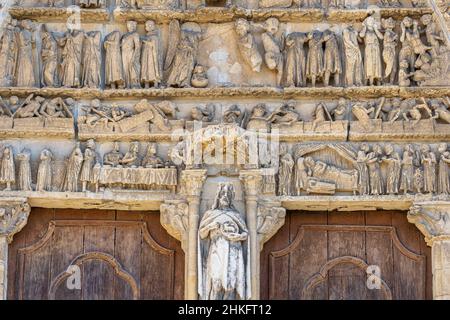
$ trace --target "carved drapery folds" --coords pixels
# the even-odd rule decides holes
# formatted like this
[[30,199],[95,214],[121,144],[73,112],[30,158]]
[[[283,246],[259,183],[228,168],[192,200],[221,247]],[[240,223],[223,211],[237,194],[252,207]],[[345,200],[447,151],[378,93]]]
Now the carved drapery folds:
[[259,202],[258,208],[257,219],[257,228],[259,245],[261,251],[265,243],[272,238],[285,223],[286,213],[286,209],[281,206],[281,203],[269,201]]
[[170,235],[181,242],[182,248],[186,253],[187,247],[187,240],[189,224],[189,204],[182,200],[180,201],[167,201],[161,204],[160,208],[161,218],[160,217],[161,224],[167,231]]
[[408,214],[408,221],[416,225],[418,229],[422,232],[428,245],[432,247],[432,260],[433,282],[433,298],[439,300],[446,300],[450,299],[450,202],[425,202],[421,203],[415,203]]

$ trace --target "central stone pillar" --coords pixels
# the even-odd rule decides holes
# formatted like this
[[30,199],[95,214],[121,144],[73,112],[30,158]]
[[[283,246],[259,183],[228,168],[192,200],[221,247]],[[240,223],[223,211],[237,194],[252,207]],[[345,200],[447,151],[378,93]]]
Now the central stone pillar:
[[8,245],[13,241],[13,236],[21,230],[27,223],[30,211],[30,207],[26,201],[26,199],[18,198],[0,198],[0,299],[6,300],[7,294],[7,287],[8,277],[7,273],[8,265]]
[[438,300],[450,300],[450,202],[435,202],[431,201],[429,202],[415,203],[408,213],[408,221],[415,224],[425,237],[425,241],[432,249],[432,262],[433,284],[433,299]]
[[197,264],[198,248],[197,244],[199,220],[199,212],[203,185],[206,179],[207,174],[207,170],[186,170],[182,172],[182,179],[188,205],[188,221],[187,244],[186,265],[185,294],[185,298],[191,300],[198,300],[198,292],[197,288],[198,280]]

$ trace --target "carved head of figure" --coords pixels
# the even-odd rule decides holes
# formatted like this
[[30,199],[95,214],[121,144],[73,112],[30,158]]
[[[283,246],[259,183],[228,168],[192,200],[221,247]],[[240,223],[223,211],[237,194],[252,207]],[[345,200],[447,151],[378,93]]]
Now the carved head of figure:
[[191,115],[192,119],[198,121],[202,121],[203,119],[203,113],[201,109],[202,108],[195,106],[197,107],[193,107],[191,111]]
[[280,156],[283,156],[289,153],[289,150],[287,144],[280,144],[280,146],[279,150]]
[[95,149],[95,143],[94,139],[89,139],[88,141],[87,139],[86,147],[89,149]]
[[385,147],[385,153],[388,157],[389,156],[394,152],[394,148],[391,144],[387,144]]
[[402,24],[407,28],[411,28],[413,24],[413,19],[410,18],[410,17],[406,17],[402,20]]
[[73,98],[67,98],[66,100],[65,98],[65,103],[69,106],[73,106],[75,102]]
[[373,146],[373,152],[377,155],[382,155],[383,153],[382,147],[379,145],[377,144]]
[[391,17],[387,18],[389,19],[382,19],[382,27],[385,29],[394,29],[395,27],[395,20]]
[[447,144],[448,143],[440,143],[438,147],[438,151],[443,154],[444,153],[446,152],[448,147]]
[[235,25],[235,30],[237,34],[241,37],[242,37],[249,33],[250,27],[250,25],[248,21],[244,19],[240,18],[236,20]]
[[93,99],[91,102],[91,107],[96,108],[100,107],[101,104],[99,99]]
[[391,103],[394,108],[399,108],[401,104],[401,99],[399,98],[393,98]]
[[370,148],[369,144],[366,143],[362,143],[360,147],[360,150],[366,152],[367,154],[370,150]]
[[21,26],[25,29],[31,31],[33,28],[33,24],[31,20],[27,19],[26,19],[21,22]]
[[157,148],[155,143],[149,143],[147,150],[147,156],[150,157],[155,156],[157,151],[157,149],[155,148]]
[[9,100],[10,105],[12,106],[16,106],[19,102],[19,98],[16,96],[11,96]]
[[131,153],[135,155],[137,155],[139,151],[139,142],[132,142],[130,146],[130,153]]
[[154,31],[156,26],[154,21],[153,20],[149,20],[145,22],[145,29],[147,32],[151,32]]
[[273,35],[277,33],[279,29],[279,20],[275,18],[268,18],[264,24],[264,29],[269,33]]
[[403,69],[407,69],[409,66],[409,64],[407,60],[402,60],[399,64],[400,68]]
[[422,24],[426,26],[431,23],[433,19],[431,14],[426,14],[424,15],[420,18],[420,20],[422,23]]
[[234,187],[233,184],[229,183],[223,183],[219,185],[214,204],[212,208],[213,210],[218,209],[234,209],[232,205],[235,195]]
[[137,28],[137,22],[135,21],[127,21],[127,28],[128,32],[135,32]]
[[261,103],[261,104],[256,105],[252,111],[252,115],[255,117],[264,117],[266,113],[266,105]]
[[314,167],[315,163],[314,159],[311,157],[306,157],[304,160],[304,164],[305,164],[307,168],[312,169]]
[[420,149],[422,153],[426,153],[430,152],[430,146],[427,144],[422,144],[420,148]]
[[118,142],[116,140],[113,144],[113,150],[116,154],[117,153],[120,151],[120,146]]

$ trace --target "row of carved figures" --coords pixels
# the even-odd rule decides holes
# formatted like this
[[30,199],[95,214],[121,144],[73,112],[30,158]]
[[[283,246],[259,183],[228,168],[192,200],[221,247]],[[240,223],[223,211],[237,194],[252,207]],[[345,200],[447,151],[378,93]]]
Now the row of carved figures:
[[177,169],[170,161],[164,160],[157,155],[157,146],[153,143],[149,144],[144,157],[140,157],[140,145],[137,141],[131,143],[128,151],[124,155],[120,151],[119,144],[115,142],[112,150],[104,155],[103,159],[95,152],[96,146],[94,140],[88,140],[83,152],[79,142],[65,161],[65,173],[61,186],[55,186],[53,164],[56,159],[53,153],[48,149],[41,150],[35,183],[33,183],[30,160],[31,154],[30,150],[26,149],[15,155],[11,146],[5,146],[1,152],[0,173],[0,183],[5,186],[4,191],[10,191],[15,185],[17,190],[28,191],[52,191],[59,190],[65,192],[84,192],[90,190],[98,192],[100,187],[110,186],[123,188],[146,189],[168,189],[173,191],[177,184]]
[[[425,15],[421,17],[422,28],[417,20],[407,17],[402,20],[400,36],[394,30],[396,23],[392,18],[382,20],[374,13],[365,19],[359,32],[352,25],[343,29],[342,38],[333,30],[284,33],[280,31],[280,21],[275,18],[269,18],[262,24],[250,22],[239,18],[235,23],[239,51],[244,62],[255,72],[261,72],[263,63],[277,75],[277,86],[295,87],[314,86],[320,81],[328,87],[332,81],[335,86],[342,86],[342,77],[346,86],[394,84],[397,78],[400,86],[420,85],[428,80],[441,77],[446,68],[445,59],[448,51],[439,25],[432,15]],[[29,20],[17,21],[10,18],[0,39],[0,86],[39,87],[100,88],[102,84],[101,68],[102,62],[102,40],[100,31],[84,32],[73,27],[61,37],[41,26],[41,51],[37,62],[35,53],[36,47],[34,23]],[[196,62],[203,30],[198,24],[189,22],[180,25],[179,20],[172,20],[169,29],[169,43],[164,60],[160,33],[154,21],[149,20],[145,24],[146,35],[141,37],[137,31],[137,22],[127,21],[128,32],[122,35],[119,31],[113,31],[103,39],[105,73],[104,82],[106,88],[193,87],[202,88],[207,87],[209,83],[205,67]],[[262,28],[261,37],[264,53],[260,53],[254,37],[251,31],[252,27]],[[421,33],[426,33],[426,45],[422,40]],[[399,54],[397,48],[399,41],[402,45]],[[362,52],[359,44],[365,45]]]
[[[54,32],[48,31],[45,25],[41,25],[41,48],[38,61],[35,61],[36,46],[35,23],[29,20],[18,21],[9,17],[0,40],[0,86],[38,87],[99,88],[102,83],[101,70],[102,60],[101,35],[99,31],[84,32],[71,26],[68,32],[58,37]],[[201,31],[200,26],[194,23],[186,23],[181,26],[176,19],[171,24],[171,39],[164,64],[162,60],[162,49],[159,32],[154,22],[150,20],[145,23],[146,35],[142,37],[136,32],[137,22],[127,21],[128,32],[122,35],[119,31],[114,31],[107,35],[103,42],[105,71],[104,80],[106,88],[140,88],[159,87],[163,84],[174,87],[206,87],[208,83],[205,68],[196,63],[199,39]],[[164,81],[163,72],[168,75]]]
[[[259,0],[259,8],[316,8],[318,9],[326,7],[330,9],[345,9],[366,8],[369,1],[362,0],[355,4],[355,1],[349,0],[263,0]],[[146,9],[183,9],[190,8],[186,1],[180,0],[120,0],[116,2],[116,6],[123,8]],[[77,5],[83,8],[104,8],[108,0],[75,0],[70,2],[70,5]],[[227,7],[236,5],[236,1],[230,0],[204,0],[200,2],[200,7],[209,6],[216,7],[220,5]],[[66,1],[62,0],[44,0],[36,3],[36,6],[61,7],[66,6]],[[401,1],[397,0],[378,0],[378,6],[383,7],[402,7]],[[409,4],[413,7],[423,7],[427,5],[426,0],[411,0]],[[24,1],[22,0],[16,0],[15,5],[22,6]]]
[[[311,194],[333,194],[337,192],[350,192],[361,195],[391,195],[416,193],[437,194],[450,194],[449,168],[450,162],[450,152],[446,143],[440,143],[434,152],[429,144],[414,145],[410,144],[404,146],[400,153],[393,144],[376,144],[371,146],[366,143],[361,143],[358,151],[343,145],[299,145],[295,147],[292,155],[286,146],[281,146],[278,177],[278,195],[285,196]],[[339,167],[338,163],[346,163],[336,159],[341,157],[349,161],[350,165],[344,168]],[[320,159],[316,159],[314,153],[322,151]],[[328,156],[323,155],[325,149]],[[328,162],[322,158],[329,158]]]
[[[450,124],[450,97],[439,99],[417,99],[383,98],[366,101],[349,101],[343,98],[334,103],[319,102],[313,110],[310,117],[303,117],[298,110],[302,108],[296,101],[288,101],[271,110],[263,103],[258,104],[250,111],[237,105],[232,105],[224,110],[220,118],[220,122],[228,124],[235,124],[244,129],[269,132],[273,125],[291,126],[298,122],[313,122],[313,128],[326,121],[358,121],[365,123],[375,120],[390,123],[401,121],[411,122],[412,126],[425,119],[434,119],[441,123]],[[190,129],[182,125],[173,129],[170,121],[179,119],[177,113],[181,108],[170,101],[152,102],[144,99],[134,105],[133,110],[114,104],[110,106],[103,105],[99,99],[93,99],[88,106],[83,106],[78,114],[78,120],[79,130],[93,133],[97,131],[102,132],[108,129],[123,132],[132,131],[148,122],[152,124],[160,131],[168,132],[174,129]],[[4,101],[0,96],[0,128],[11,126],[9,118],[22,119],[38,118],[43,119],[72,119],[75,102],[72,98],[63,99],[59,97],[47,99],[32,94],[21,102],[15,95]],[[203,106],[199,105],[191,108],[190,117],[185,120],[201,122],[205,125],[217,124],[217,111],[220,107],[212,102]],[[71,127],[73,122],[67,122]]]

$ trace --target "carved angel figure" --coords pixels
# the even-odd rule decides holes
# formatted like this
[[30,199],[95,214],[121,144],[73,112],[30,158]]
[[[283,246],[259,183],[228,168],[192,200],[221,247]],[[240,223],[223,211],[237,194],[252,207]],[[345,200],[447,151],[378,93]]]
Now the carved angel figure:
[[233,202],[235,195],[233,185],[225,183],[219,185],[215,199],[212,208],[204,213],[199,226],[199,247],[200,245],[198,264],[198,292],[201,300],[227,300],[231,299],[242,300],[246,300],[251,298],[250,282],[250,266],[249,262],[250,253],[250,249],[247,242],[248,236],[248,231],[246,223],[242,216],[234,207]]
[[241,18],[236,20],[235,25],[235,29],[238,36],[238,42],[237,44],[241,55],[246,63],[251,67],[252,71],[257,72],[261,72],[262,59],[261,55],[258,50],[256,44],[255,40],[253,36],[250,31],[250,23],[246,20]]
[[201,29],[199,25],[195,23],[185,23],[180,27],[178,20],[173,20],[170,24],[169,29],[170,35],[169,49],[168,47],[164,68],[166,70],[170,70],[167,81],[167,85],[171,87],[190,87],[192,74],[195,66],[196,65],[199,41],[201,37]]

